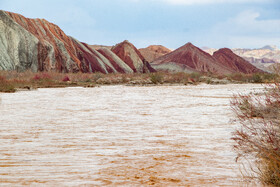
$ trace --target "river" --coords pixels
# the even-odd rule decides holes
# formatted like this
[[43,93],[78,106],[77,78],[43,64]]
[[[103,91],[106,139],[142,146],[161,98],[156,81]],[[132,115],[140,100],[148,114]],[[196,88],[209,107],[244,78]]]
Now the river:
[[234,115],[230,107],[230,100],[234,94],[261,91],[264,86],[256,84],[246,84],[210,85],[202,84],[197,86],[154,86],[150,87],[124,86],[106,86],[91,88],[51,88],[11,93],[0,93],[0,185],[7,186],[82,186],[145,186],[150,185],[165,186],[241,186],[245,184],[241,177],[239,169],[240,165],[235,162],[236,155],[232,148],[233,142],[230,138],[232,133],[239,125],[234,119]]

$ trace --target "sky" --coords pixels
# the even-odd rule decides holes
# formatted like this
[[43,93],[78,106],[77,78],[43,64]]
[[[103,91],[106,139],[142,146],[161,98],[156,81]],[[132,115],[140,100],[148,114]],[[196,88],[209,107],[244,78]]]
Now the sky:
[[199,47],[203,47],[220,48],[224,47],[235,48],[258,48],[268,45],[275,45],[280,49],[280,0],[0,0],[0,9],[21,14],[29,18],[43,18],[58,25],[65,33],[83,42],[91,44],[114,45],[124,40],[128,40],[138,48],[142,48],[151,45],[163,45],[171,49],[175,49],[189,42]]

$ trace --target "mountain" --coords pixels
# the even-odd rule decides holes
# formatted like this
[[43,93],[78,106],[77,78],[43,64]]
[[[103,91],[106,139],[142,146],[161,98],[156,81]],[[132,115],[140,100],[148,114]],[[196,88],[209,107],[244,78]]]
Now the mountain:
[[217,49],[213,48],[205,47],[201,47],[202,50],[210,54],[211,55],[213,55],[216,50],[217,52]]
[[99,48],[98,51],[100,53],[109,60],[117,71],[121,73],[133,73],[133,70],[121,59],[114,53],[109,49],[104,47],[105,48]]
[[248,62],[244,59],[232,52],[230,49],[226,48],[222,48],[215,52],[214,52],[213,56],[220,64],[225,65],[236,72],[240,73],[249,74],[253,73],[262,72],[262,71],[253,65]]
[[[143,61],[142,55],[139,62],[140,66],[134,71],[129,67],[132,64],[127,64],[109,49],[107,50],[103,48],[98,51],[94,48],[97,46],[91,46],[66,35],[58,26],[43,19],[30,19],[18,14],[17,14],[0,10],[0,39],[0,70],[11,70],[24,71],[30,69],[35,72],[40,71],[74,72],[90,72],[113,73],[149,72],[149,64]],[[138,51],[136,50],[134,46],[133,50]]]
[[145,59],[136,47],[128,41],[126,40],[112,47],[112,51],[129,66],[134,72],[145,73],[151,72],[155,72],[155,71]]
[[151,45],[146,48],[143,48],[139,49],[140,52],[145,59],[149,62],[151,62],[160,57],[171,52],[171,50],[161,45]]
[[[271,72],[269,66],[275,63],[280,63],[280,51],[276,46],[268,45],[258,49],[246,49],[238,48],[232,49],[233,52],[244,59],[260,69]],[[201,48],[206,52],[212,55],[217,49],[205,47]]]
[[157,70],[173,71],[186,72],[210,72],[218,74],[229,74],[234,72],[233,70],[220,63],[216,61],[216,59],[207,53],[190,43],[187,43],[187,44],[179,48],[174,51],[159,58],[152,62],[152,66]]
[[269,71],[274,73],[279,74],[280,72],[280,63],[274,63],[276,64],[272,64],[267,67]]
[[261,48],[259,49],[267,49],[272,51],[279,50],[276,45],[267,45]]

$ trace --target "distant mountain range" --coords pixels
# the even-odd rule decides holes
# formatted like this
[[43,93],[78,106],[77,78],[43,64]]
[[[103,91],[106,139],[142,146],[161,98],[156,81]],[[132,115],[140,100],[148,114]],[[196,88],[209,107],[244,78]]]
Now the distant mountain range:
[[[155,45],[144,48],[138,50],[131,42],[124,41],[114,46],[90,45],[79,41],[65,34],[58,26],[43,19],[30,19],[18,14],[4,11],[0,11],[0,70],[11,70],[24,71],[29,69],[33,71],[81,72],[90,73],[94,72],[109,73],[145,73],[159,71],[186,72],[209,72],[219,74],[243,73],[248,74],[262,71],[251,64],[242,58],[248,59],[253,58],[250,62],[255,65],[262,58],[261,64],[265,63],[267,58],[270,63],[277,63],[279,59],[279,50],[272,46],[266,46],[261,49],[250,50],[242,49],[235,49],[232,50],[225,48],[218,50],[209,48],[202,50],[190,43],[187,44],[173,51],[163,46]],[[276,62],[271,62],[270,59],[274,60]]]
[[187,44],[167,54],[162,56],[155,60],[151,63],[153,67],[157,70],[162,71],[187,72],[210,72],[216,74],[224,74],[241,73],[250,74],[250,73],[263,72],[260,70],[242,58],[232,52],[230,49],[224,48],[217,51],[212,56],[190,43]]

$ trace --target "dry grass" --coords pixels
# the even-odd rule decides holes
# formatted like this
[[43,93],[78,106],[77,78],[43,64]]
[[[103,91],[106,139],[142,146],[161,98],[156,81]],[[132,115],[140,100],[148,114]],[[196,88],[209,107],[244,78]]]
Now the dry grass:
[[235,131],[233,139],[236,143],[234,147],[238,153],[238,157],[247,158],[254,158],[253,164],[255,165],[257,169],[252,169],[251,172],[255,173],[263,183],[276,186],[280,186],[280,84],[275,84],[269,86],[263,95],[257,95],[251,94],[244,96],[238,96],[232,101],[232,105],[241,125],[241,129]]
[[94,74],[86,73],[68,73],[46,72],[40,72],[36,73],[29,71],[24,72],[6,71],[0,71],[0,92],[14,92],[18,89],[33,89],[45,87],[65,87],[74,86],[93,87],[96,85],[111,85],[118,84],[141,85],[173,84],[181,84],[185,85],[190,84],[197,84],[201,82],[212,84],[219,84],[219,80],[223,80],[223,82],[232,82],[236,83],[251,82],[273,82],[279,80],[279,76],[268,74],[249,75],[239,74],[231,75],[227,76],[206,74],[194,73],[189,74],[185,73],[171,73],[161,72],[142,74],[138,73],[130,74],[112,74],[92,73]]
[[262,73],[248,74],[235,73],[227,76],[227,79],[235,81],[237,81],[245,83],[270,83],[279,82],[280,80],[279,74]]

